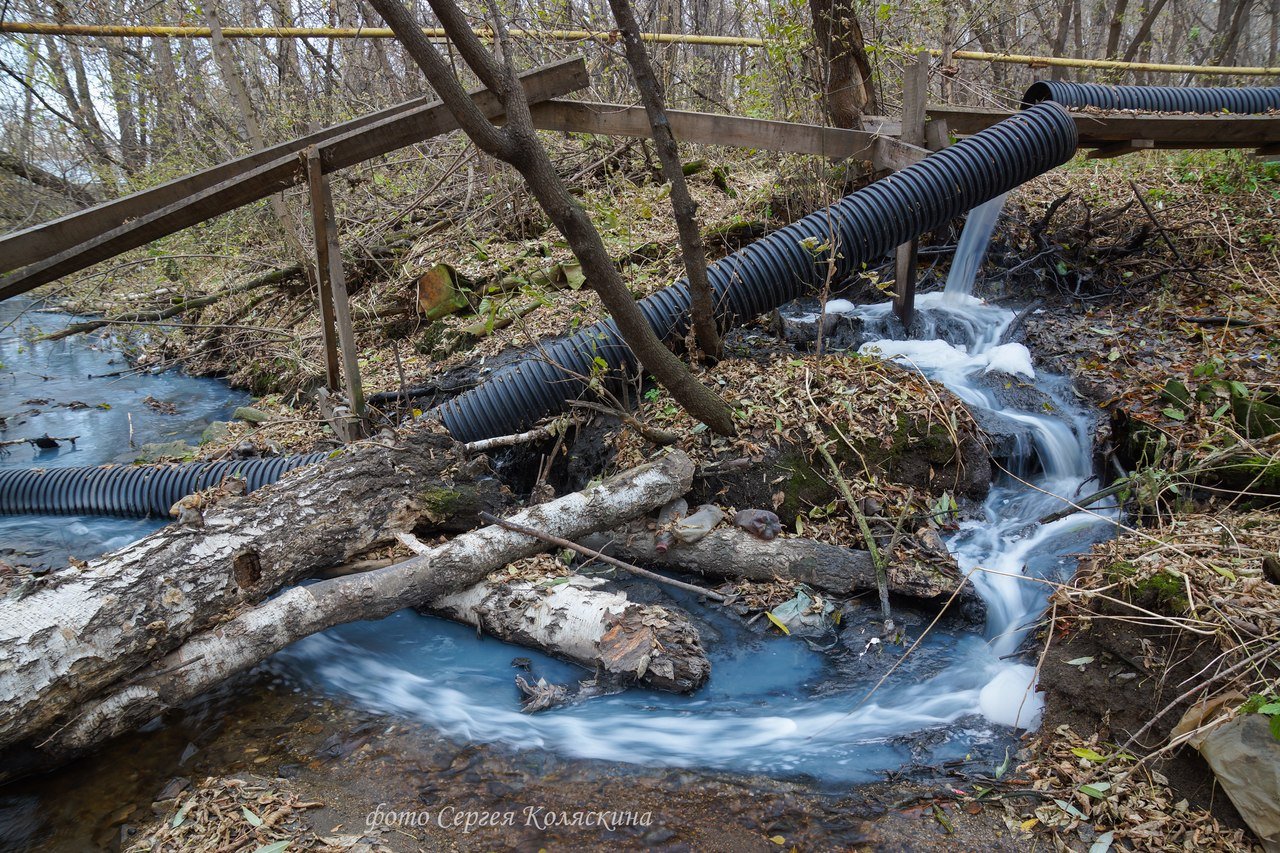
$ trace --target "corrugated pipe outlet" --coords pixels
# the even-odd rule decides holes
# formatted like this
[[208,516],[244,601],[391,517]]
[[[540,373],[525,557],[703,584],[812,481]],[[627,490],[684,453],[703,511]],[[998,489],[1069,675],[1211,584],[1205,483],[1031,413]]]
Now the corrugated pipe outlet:
[[1070,108],[1094,107],[1106,110],[1130,110],[1156,112],[1258,114],[1280,109],[1280,87],[1213,88],[1149,86],[1122,86],[1054,81],[1039,81],[1032,84],[1025,93],[1022,102],[1023,108],[1048,101],[1056,102]]
[[131,466],[127,465],[38,469],[26,468],[0,470],[0,514],[102,515],[124,517],[168,517],[170,508],[183,497],[219,484],[230,475],[244,478],[250,491],[274,482],[290,470],[322,461],[330,455],[325,451],[311,454],[213,462],[192,462],[164,465]]
[[[876,261],[900,243],[942,226],[961,214],[1071,159],[1079,142],[1073,119],[1056,102],[1034,106],[763,238],[711,265],[708,270],[722,329],[750,320],[817,288],[828,275],[828,260],[834,256],[834,281],[844,280],[863,264]],[[600,359],[613,371],[636,369],[635,359],[610,319],[529,352],[527,357],[494,373],[486,382],[448,401],[436,410],[455,439],[464,442],[520,432],[582,395]],[[669,340],[684,335],[690,322],[688,280],[682,279],[638,303],[659,338]]]

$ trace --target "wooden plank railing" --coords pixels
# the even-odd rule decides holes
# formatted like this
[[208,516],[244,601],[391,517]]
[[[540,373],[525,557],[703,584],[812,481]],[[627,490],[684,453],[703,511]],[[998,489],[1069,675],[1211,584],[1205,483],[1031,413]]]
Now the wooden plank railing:
[[[220,165],[184,178],[4,237],[0,242],[0,269],[24,268],[0,280],[0,299],[11,297],[119,254],[305,181],[305,158],[308,147],[317,147],[326,173],[458,128],[442,102],[417,99]],[[531,70],[520,77],[532,104],[585,87],[589,79],[582,58],[574,58]],[[479,89],[472,96],[482,111],[492,119],[499,119],[503,112],[495,95]]]

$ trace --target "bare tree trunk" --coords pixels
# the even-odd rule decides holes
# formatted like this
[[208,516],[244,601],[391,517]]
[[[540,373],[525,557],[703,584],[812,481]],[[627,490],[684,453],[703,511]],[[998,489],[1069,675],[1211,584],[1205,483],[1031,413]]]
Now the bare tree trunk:
[[1104,58],[1115,59],[1118,53],[1121,34],[1123,29],[1124,17],[1129,0],[1116,0],[1109,22]]
[[494,18],[504,53],[501,66],[473,33],[470,23],[452,0],[431,0],[432,6],[463,60],[503,103],[507,125],[501,129],[493,125],[475,107],[443,56],[426,38],[417,22],[398,0],[371,0],[371,5],[382,15],[470,139],[483,151],[512,165],[521,173],[535,198],[563,235],[582,266],[584,274],[617,325],[620,333],[641,363],[690,414],[721,435],[735,433],[730,409],[687,368],[655,335],[618,272],[588,216],[566,188],[534,130],[528,104],[516,74],[503,20]]
[[[735,527],[718,528],[693,544],[678,543],[662,554],[657,550],[654,534],[638,522],[618,531],[595,534],[581,541],[585,546],[637,564],[685,570],[717,578],[737,578],[765,582],[781,579],[805,584],[842,596],[878,589],[874,560],[869,552],[831,545],[800,537],[779,537],[765,542]],[[962,581],[954,564],[898,560],[888,566],[888,590],[893,594],[938,604],[944,603]],[[956,601],[970,614],[981,618],[985,608],[973,585],[966,582]]]
[[87,189],[71,182],[23,159],[17,155],[0,149],[0,169],[22,178],[33,184],[53,191],[83,206],[88,206],[98,203],[96,196]]
[[1280,0],[1271,0],[1269,7],[1269,39],[1266,63],[1268,67],[1275,67],[1277,60],[1277,52],[1280,48]]
[[653,138],[664,176],[671,185],[671,201],[690,289],[692,323],[698,346],[706,357],[717,360],[721,354],[722,344],[715,317],[713,294],[707,275],[706,254],[696,216],[697,205],[690,195],[684,176],[678,147],[665,111],[663,86],[654,73],[645,48],[640,39],[639,27],[628,0],[610,0],[610,5],[622,37],[627,60],[631,68],[650,123]]
[[99,166],[105,183],[114,183],[112,172],[116,163],[108,147],[91,102],[85,103],[73,87],[61,54],[53,37],[48,37],[45,41],[47,56],[46,60],[53,74],[55,85],[66,104],[74,125],[84,143],[88,158]]
[[[1061,57],[1065,55],[1066,45],[1069,34],[1073,11],[1073,0],[1062,0],[1062,4],[1059,12],[1058,25],[1051,47],[1051,54],[1056,57]],[[1060,66],[1054,66],[1051,70],[1051,79],[1056,80],[1065,79],[1066,69]]]
[[1168,0],[1155,0],[1148,9],[1135,34],[1124,54],[1123,61],[1128,62],[1133,61],[1143,47],[1149,44],[1152,30],[1159,15]]
[[876,108],[870,62],[866,52],[863,34],[854,10],[852,0],[809,0],[816,43],[821,53],[821,65],[824,77],[822,81],[827,111],[834,126],[853,129],[860,127],[861,117],[865,112],[874,112]]
[[[222,33],[221,24],[212,4],[205,6],[205,16],[211,31],[211,45],[225,84],[230,91],[240,113],[252,149],[261,150],[267,147],[252,103],[237,68],[233,54]],[[301,241],[301,224],[285,201],[282,193],[269,197],[269,203],[281,228],[286,243],[295,259],[305,271],[312,268],[310,253],[306,250]]]
[[115,553],[91,562],[86,569],[55,572],[33,592],[5,607],[0,622],[0,747],[59,718],[114,682],[220,621],[235,607],[254,604],[283,585],[303,579],[319,569],[343,564],[377,546],[394,543],[396,532],[440,524],[465,529],[476,521],[476,511],[498,504],[496,483],[487,493],[443,481],[443,471],[456,460],[449,451],[451,439],[425,432],[394,448],[366,444],[326,464],[303,469],[245,498],[224,500]]

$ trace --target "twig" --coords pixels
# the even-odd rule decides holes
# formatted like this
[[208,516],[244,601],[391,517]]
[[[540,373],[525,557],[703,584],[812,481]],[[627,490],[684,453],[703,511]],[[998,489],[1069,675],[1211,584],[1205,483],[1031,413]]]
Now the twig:
[[1198,277],[1194,275],[1194,269],[1187,262],[1164,227],[1159,221],[1134,181],[1130,180],[1129,184],[1134,195],[1165,243],[1183,268],[1192,273],[1192,278],[1199,283]]
[[521,433],[476,440],[463,445],[463,450],[468,453],[474,453],[486,451],[495,448],[506,447],[547,438],[555,434],[564,424],[563,419],[558,419]]
[[38,438],[23,438],[0,441],[0,448],[12,446],[27,443],[41,449],[52,449],[58,446],[58,442],[69,442],[73,447],[80,436],[58,437],[52,437],[46,434]]
[[1104,488],[1084,497],[1062,509],[1046,514],[1038,519],[1038,524],[1048,524],[1062,519],[1078,512],[1085,507],[1089,506],[1105,498],[1116,494],[1122,491],[1130,485],[1127,479],[1121,479]]
[[647,441],[659,446],[666,446],[676,443],[679,439],[679,434],[673,431],[663,429],[646,424],[633,416],[619,409],[595,402],[581,400],[569,401],[572,407],[588,409],[603,414],[615,417],[634,430]]
[[699,595],[718,602],[724,602],[726,598],[722,594],[664,576],[619,560],[601,552],[532,528],[499,518],[481,510],[479,516],[482,520],[563,548],[567,548],[592,559],[596,559],[636,575]]
[[817,451],[821,455],[836,479],[838,487],[849,508],[866,543],[875,569],[879,600],[886,631],[892,631],[893,626],[888,593],[886,558],[879,548],[866,519],[853,496],[850,487],[840,471],[837,462],[827,449],[817,428],[811,425],[810,429],[814,436]]

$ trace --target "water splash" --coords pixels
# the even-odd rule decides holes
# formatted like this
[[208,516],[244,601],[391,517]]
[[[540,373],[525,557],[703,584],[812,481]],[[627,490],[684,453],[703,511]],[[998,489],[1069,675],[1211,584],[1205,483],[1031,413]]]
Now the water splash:
[[1004,194],[990,200],[970,210],[965,223],[947,279],[944,292],[949,297],[970,296],[980,267],[987,251],[993,232],[1008,195]]

